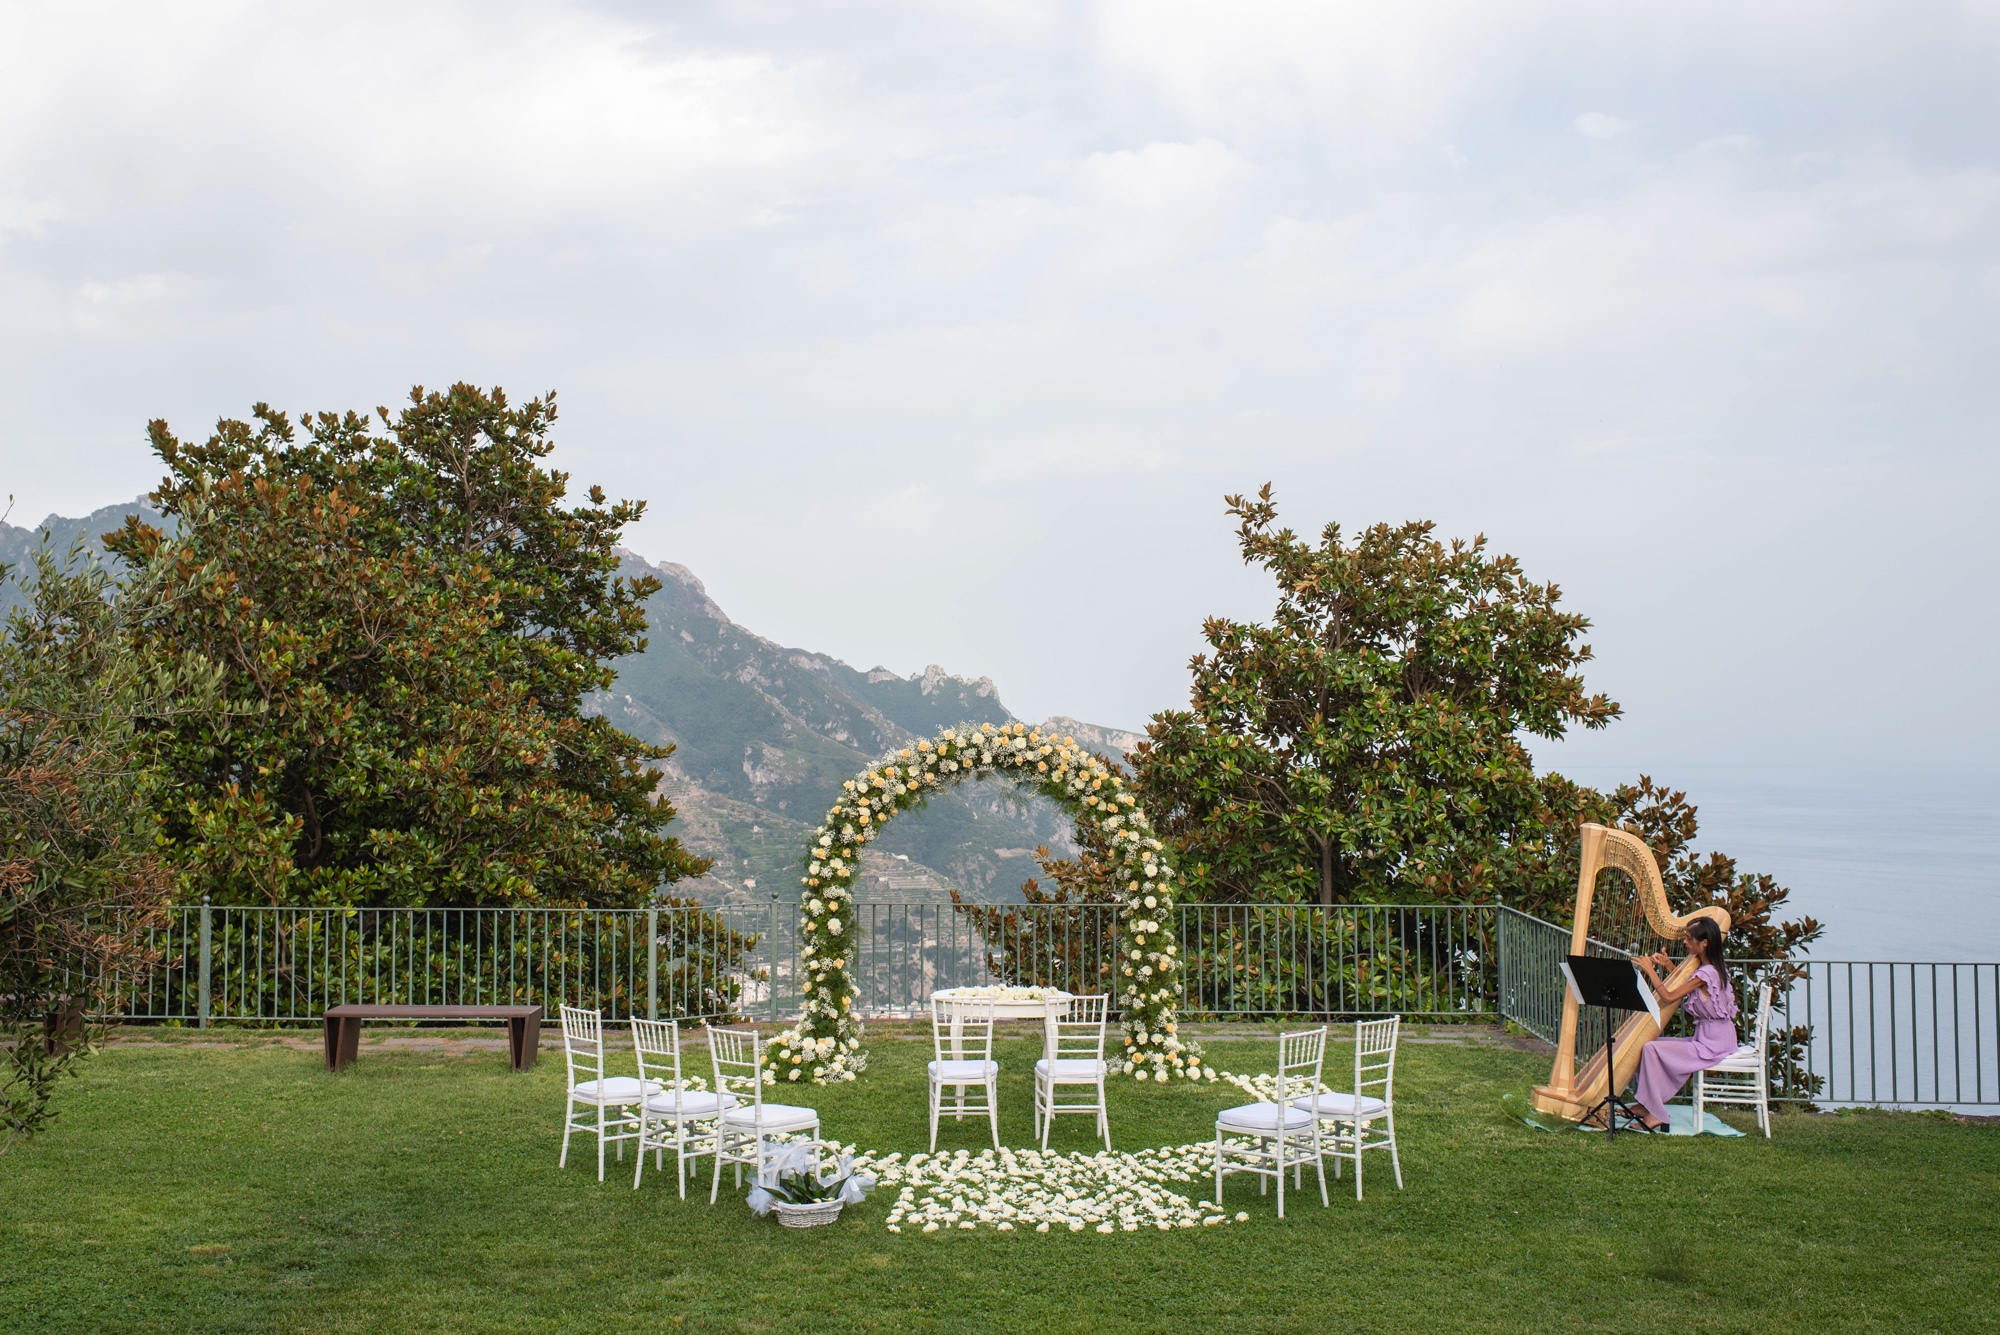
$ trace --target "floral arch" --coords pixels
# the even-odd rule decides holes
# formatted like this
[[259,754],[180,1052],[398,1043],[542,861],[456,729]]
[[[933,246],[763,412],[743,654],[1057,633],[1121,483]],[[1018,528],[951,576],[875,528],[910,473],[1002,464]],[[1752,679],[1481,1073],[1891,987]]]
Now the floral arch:
[[1057,803],[1079,825],[1095,825],[1113,851],[1119,945],[1118,1003],[1125,1051],[1112,1068],[1142,1081],[1201,1077],[1205,1072],[1198,1046],[1177,1038],[1177,1003],[1184,992],[1179,947],[1164,920],[1174,905],[1174,871],[1127,781],[1071,737],[1056,737],[1017,723],[998,727],[988,723],[947,728],[887,757],[849,781],[813,837],[802,878],[800,967],[806,984],[804,1010],[796,1025],[776,1036],[765,1049],[765,1081],[851,1081],[866,1065],[862,1026],[851,1014],[852,893],[862,850],[897,813],[913,809],[958,782],[984,774],[1001,774]]

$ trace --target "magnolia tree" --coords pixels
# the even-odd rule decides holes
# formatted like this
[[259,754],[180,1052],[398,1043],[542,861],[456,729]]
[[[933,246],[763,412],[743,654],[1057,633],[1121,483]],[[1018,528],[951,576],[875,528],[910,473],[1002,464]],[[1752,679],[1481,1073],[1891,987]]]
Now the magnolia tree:
[[1177,893],[1175,873],[1127,781],[1072,738],[1048,735],[1019,723],[997,727],[989,723],[951,728],[906,747],[849,781],[815,833],[805,861],[800,923],[805,1004],[798,1024],[775,1037],[765,1050],[766,1083],[845,1081],[866,1068],[862,1026],[852,1013],[856,992],[851,973],[857,941],[852,894],[862,850],[897,813],[923,806],[930,797],[965,779],[999,773],[1052,800],[1072,816],[1087,845],[1104,848],[1119,922],[1114,999],[1122,1014],[1124,1053],[1114,1068],[1144,1082],[1205,1076],[1198,1046],[1178,1038],[1177,1006],[1184,991],[1180,950],[1171,924]]

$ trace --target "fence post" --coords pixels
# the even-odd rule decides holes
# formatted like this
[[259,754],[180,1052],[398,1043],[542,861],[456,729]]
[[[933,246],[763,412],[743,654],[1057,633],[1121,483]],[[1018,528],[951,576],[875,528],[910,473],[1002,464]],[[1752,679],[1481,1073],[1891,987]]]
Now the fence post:
[[647,1006],[647,1020],[657,1020],[658,992],[658,908],[648,908],[647,917],[648,933]]
[[198,982],[198,1028],[209,1028],[211,1007],[211,969],[212,947],[210,899],[205,894],[202,899],[200,922],[200,956]]
[[772,893],[770,897],[768,945],[767,953],[769,981],[767,989],[769,997],[769,1018],[774,1025],[779,1019],[777,994],[778,978],[777,964],[778,960],[777,949],[779,918],[778,894]]

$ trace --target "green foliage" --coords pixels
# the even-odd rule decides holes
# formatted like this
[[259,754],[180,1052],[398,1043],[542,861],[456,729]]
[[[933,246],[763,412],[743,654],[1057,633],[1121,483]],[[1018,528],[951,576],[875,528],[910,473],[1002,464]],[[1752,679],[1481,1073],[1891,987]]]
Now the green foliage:
[[587,506],[563,506],[567,475],[542,468],[555,411],[552,396],[512,408],[503,394],[460,384],[441,394],[415,390],[399,415],[378,409],[386,436],[354,412],[291,419],[259,403],[252,423],[224,420],[204,444],[183,443],[156,421],[150,436],[169,473],[156,494],[162,513],[180,525],[175,543],[135,517],[107,545],[137,569],[179,584],[205,573],[171,620],[150,624],[143,645],[153,656],[199,655],[221,666],[227,683],[218,705],[146,734],[175,794],[162,810],[169,858],[188,897],[205,893],[223,902],[359,905],[637,905],[666,883],[706,868],[663,832],[672,815],[650,763],[669,755],[581,712],[586,698],[612,684],[611,659],[643,650],[644,602],[658,582],[617,578],[616,534],[643,509],[591,489]]
[[1483,540],[1438,542],[1429,523],[1369,527],[1351,543],[1330,523],[1315,546],[1280,528],[1268,484],[1255,499],[1228,497],[1244,560],[1268,569],[1278,585],[1278,605],[1268,626],[1211,618],[1204,627],[1211,652],[1194,658],[1191,708],[1157,714],[1134,762],[1145,803],[1177,847],[1194,897],[1211,902],[1293,903],[1404,902],[1491,899],[1508,885],[1508,839],[1540,810],[1543,799],[1520,733],[1559,739],[1571,724],[1601,728],[1619,713],[1606,696],[1585,694],[1578,668],[1590,657],[1584,617],[1558,610],[1558,589],[1529,582],[1512,556],[1488,557]]
[[163,662],[149,673],[128,647],[136,607],[166,605],[186,590],[154,589],[155,598],[119,593],[105,568],[73,549],[68,562],[58,562],[45,545],[31,553],[36,572],[26,603],[8,613],[0,640],[0,1149],[48,1122],[57,1085],[101,1037],[103,1025],[94,1018],[111,975],[147,962],[135,942],[167,903],[171,880],[154,856],[155,825],[148,811],[156,780],[136,756],[132,738],[138,721],[167,719],[175,701],[199,703],[214,691],[213,675],[200,666]]

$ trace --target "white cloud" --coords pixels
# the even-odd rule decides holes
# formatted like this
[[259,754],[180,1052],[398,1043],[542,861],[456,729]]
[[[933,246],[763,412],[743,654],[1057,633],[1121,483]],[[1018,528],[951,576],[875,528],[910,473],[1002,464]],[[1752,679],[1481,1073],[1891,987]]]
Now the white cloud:
[[1602,112],[1590,111],[1578,115],[1573,122],[1575,130],[1584,137],[1597,140],[1610,140],[1628,132],[1632,127],[1630,122]]
[[[1909,543],[1854,568],[1855,535],[1993,495],[1992,305],[2000,296],[2000,168],[1984,128],[2000,122],[2000,27],[1939,4],[1693,4],[1610,13],[1580,0],[1492,3],[998,4],[649,8],[493,3],[61,6],[11,10],[0,68],[0,456],[25,510],[78,513],[155,481],[142,423],[163,415],[187,432],[254,402],[366,407],[458,376],[562,393],[562,466],[656,505],[631,545],[694,566],[733,615],[772,636],[863,661],[948,662],[994,674],[1014,708],[1130,725],[1179,696],[1203,614],[1264,612],[1269,592],[1238,563],[1218,497],[1272,479],[1296,528],[1424,515],[1517,552],[1597,618],[1602,686],[1638,705],[1614,734],[1737,757],[1780,743],[1972,755],[2000,730],[1974,669],[1941,664],[1936,689],[1973,703],[1951,726],[1852,713],[1842,738],[1808,725],[1830,695],[1872,690],[1828,645],[1838,603],[1882,607],[1884,643],[1923,641],[1908,587],[1987,606],[1972,569]],[[917,535],[922,550],[873,591],[882,617],[851,617],[847,568],[820,555],[859,532]],[[1075,563],[1085,541],[1115,547],[1123,603],[1107,618]],[[1814,619],[1789,650],[1746,591],[1773,581]],[[1758,658],[1688,652],[1679,616],[1699,616],[1721,643],[1756,642]],[[1066,627],[1064,655],[997,628],[1055,617]],[[1619,144],[1603,155],[1549,129],[1581,105],[1574,133]],[[1992,657],[2000,630],[1979,623],[1963,661]]]
[[1154,472],[1184,463],[1166,443],[1164,432],[1147,433],[1122,423],[1081,425],[1020,437],[980,447],[973,476],[980,484],[1079,478],[1117,478]]

